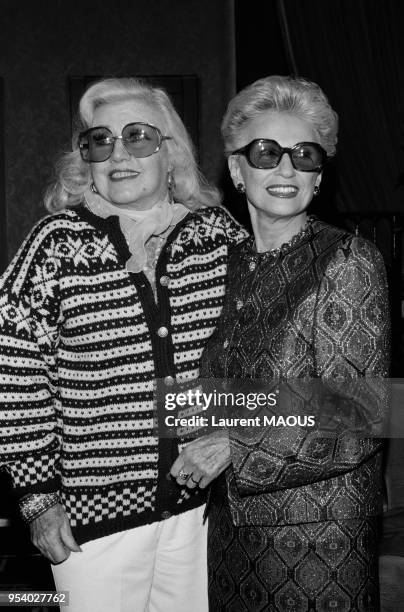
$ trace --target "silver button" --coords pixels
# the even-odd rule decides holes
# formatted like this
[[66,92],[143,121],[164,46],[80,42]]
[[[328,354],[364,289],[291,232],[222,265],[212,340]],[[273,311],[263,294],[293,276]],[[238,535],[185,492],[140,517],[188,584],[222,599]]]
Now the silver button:
[[161,326],[157,331],[157,333],[160,338],[164,338],[167,337],[168,333],[168,331],[167,327],[163,326]]
[[175,380],[173,376],[172,376],[169,375],[164,378],[164,384],[167,386],[172,386],[174,384]]
[[164,519],[165,520],[170,518],[171,516],[171,512],[167,511],[163,511],[161,514],[162,519]]
[[170,281],[170,278],[167,276],[165,275],[160,278],[160,284],[163,286],[168,286]]

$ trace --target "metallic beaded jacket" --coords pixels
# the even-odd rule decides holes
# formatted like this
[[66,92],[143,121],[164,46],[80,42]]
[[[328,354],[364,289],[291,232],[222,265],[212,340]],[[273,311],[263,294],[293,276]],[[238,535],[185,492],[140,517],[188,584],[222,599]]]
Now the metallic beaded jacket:
[[[280,393],[277,405],[271,408],[273,415],[300,417],[302,426],[304,415],[313,415],[316,422],[315,428],[301,426],[229,427],[232,463],[226,474],[230,507],[235,525],[263,524],[278,525],[362,517],[377,514],[381,507],[381,440],[375,434],[374,422],[381,423],[386,415],[387,402],[383,378],[387,376],[389,363],[389,313],[384,266],[378,250],[368,241],[312,218],[307,227],[290,242],[277,250],[261,253],[255,251],[253,238],[249,238],[232,250],[229,263],[229,277],[221,323],[209,342],[202,359],[201,378],[231,381],[236,388],[248,380],[266,382],[266,388]],[[249,391],[254,390],[255,381],[250,383]],[[232,416],[238,415],[233,407]]]
[[0,281],[0,464],[6,462],[17,494],[59,491],[76,539],[81,542],[169,517],[204,503],[201,495],[192,496],[167,480],[167,474],[178,452],[178,441],[157,436],[155,425],[163,415],[156,410],[155,391],[157,380],[164,385],[196,379],[202,351],[220,316],[224,296],[229,246],[241,242],[247,234],[222,207],[200,208],[185,217],[171,232],[159,256],[156,268],[156,301],[146,274],[128,272],[125,266],[130,254],[117,217],[100,218],[84,208],[71,209],[43,219],[33,229]]

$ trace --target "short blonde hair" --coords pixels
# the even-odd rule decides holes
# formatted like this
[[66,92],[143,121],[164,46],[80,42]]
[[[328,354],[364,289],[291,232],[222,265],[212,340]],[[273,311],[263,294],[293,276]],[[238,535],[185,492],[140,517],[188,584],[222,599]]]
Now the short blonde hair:
[[175,186],[173,194],[175,201],[182,203],[192,210],[202,206],[218,205],[221,200],[220,192],[209,184],[197,167],[193,145],[185,127],[166,92],[162,89],[136,78],[112,78],[97,82],[89,87],[80,100],[78,121],[73,138],[73,151],[64,155],[56,164],[56,179],[48,188],[45,195],[45,206],[52,213],[81,203],[85,192],[91,184],[91,174],[90,165],[82,160],[77,143],[78,133],[91,127],[94,111],[101,105],[126,100],[141,100],[155,107],[161,114],[165,123],[164,128],[166,134],[172,137],[166,142],[170,164],[173,171]]
[[221,128],[225,146],[225,152],[227,157],[242,144],[241,140],[243,128],[247,123],[261,114],[269,110],[293,114],[305,120],[311,124],[319,136],[320,143],[330,157],[335,155],[336,150],[338,126],[338,115],[331,107],[327,98],[319,86],[315,83],[303,78],[276,75],[260,79],[243,89],[230,101],[223,119]]

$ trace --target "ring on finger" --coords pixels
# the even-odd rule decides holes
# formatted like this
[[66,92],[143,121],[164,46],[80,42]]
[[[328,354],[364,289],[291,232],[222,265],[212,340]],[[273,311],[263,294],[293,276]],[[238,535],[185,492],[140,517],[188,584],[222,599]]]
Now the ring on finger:
[[194,478],[192,476],[191,474],[190,479],[194,484],[199,485],[200,479],[198,480],[194,480]]
[[187,481],[189,477],[191,475],[183,470],[180,470],[178,477],[182,480]]

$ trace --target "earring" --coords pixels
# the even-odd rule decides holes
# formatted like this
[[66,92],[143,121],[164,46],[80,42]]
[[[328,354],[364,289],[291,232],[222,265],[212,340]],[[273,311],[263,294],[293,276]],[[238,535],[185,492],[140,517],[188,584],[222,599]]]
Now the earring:
[[174,175],[172,170],[169,170],[167,174],[167,179],[168,199],[170,204],[174,203],[174,198],[175,184]]
[[317,196],[318,195],[320,191],[320,187],[317,185],[315,185],[313,194],[315,195],[313,196]]
[[246,190],[245,187],[245,185],[243,183],[239,182],[236,186],[237,191],[241,194],[244,194]]
[[93,181],[90,186],[91,191],[96,194],[98,194],[98,191]]

